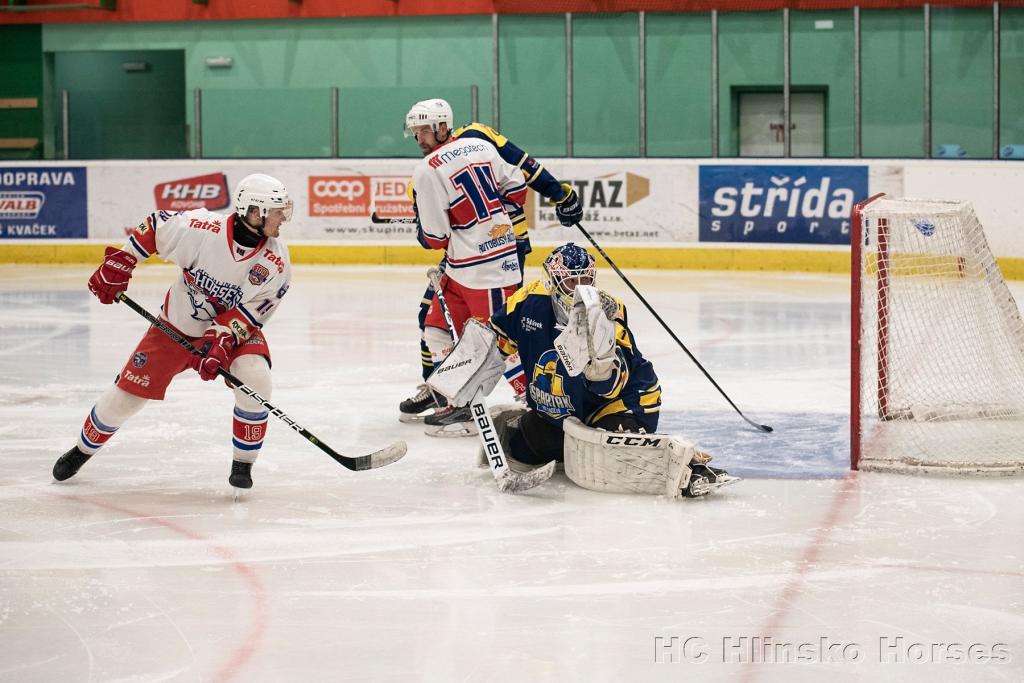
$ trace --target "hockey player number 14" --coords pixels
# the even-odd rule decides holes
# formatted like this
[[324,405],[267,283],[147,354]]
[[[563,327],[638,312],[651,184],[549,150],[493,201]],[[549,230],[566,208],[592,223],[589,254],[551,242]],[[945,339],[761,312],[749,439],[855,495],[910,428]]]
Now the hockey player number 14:
[[501,208],[501,196],[499,192],[493,175],[493,171],[489,163],[471,164],[453,176],[452,181],[455,186],[460,189],[466,198],[472,203],[478,221],[486,221],[492,213],[498,212]]

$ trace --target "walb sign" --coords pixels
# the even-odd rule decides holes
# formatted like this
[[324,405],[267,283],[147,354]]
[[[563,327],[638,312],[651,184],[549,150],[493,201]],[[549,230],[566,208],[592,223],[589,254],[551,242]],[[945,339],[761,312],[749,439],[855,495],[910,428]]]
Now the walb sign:
[[746,165],[738,166],[714,165],[700,167],[699,195],[700,215],[699,235],[702,242],[790,243],[815,244],[850,244],[850,214],[854,205],[868,197],[868,166],[806,166],[784,165],[774,166]]

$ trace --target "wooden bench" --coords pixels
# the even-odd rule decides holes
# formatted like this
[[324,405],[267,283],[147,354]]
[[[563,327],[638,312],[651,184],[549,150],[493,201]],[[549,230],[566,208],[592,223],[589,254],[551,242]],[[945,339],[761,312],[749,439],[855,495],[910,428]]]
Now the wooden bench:
[[39,138],[0,138],[0,149],[30,150],[36,147],[39,142]]
[[0,98],[0,109],[33,109],[38,107],[38,98],[32,97],[27,97],[25,98]]

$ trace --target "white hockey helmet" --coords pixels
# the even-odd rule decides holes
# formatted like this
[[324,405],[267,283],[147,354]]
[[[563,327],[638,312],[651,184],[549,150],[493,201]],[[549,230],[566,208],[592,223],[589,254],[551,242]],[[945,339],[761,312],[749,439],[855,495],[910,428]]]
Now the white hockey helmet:
[[406,115],[404,131],[406,137],[412,137],[412,128],[421,126],[430,125],[432,130],[436,133],[441,122],[446,123],[449,131],[453,129],[453,112],[449,103],[442,99],[430,99],[416,102]]
[[291,220],[293,212],[293,203],[287,190],[282,182],[271,176],[264,174],[257,173],[246,176],[238,183],[234,196],[234,210],[240,216],[245,217],[250,207],[255,206],[260,209],[261,216],[265,219],[271,209],[279,208],[284,211],[285,221]]

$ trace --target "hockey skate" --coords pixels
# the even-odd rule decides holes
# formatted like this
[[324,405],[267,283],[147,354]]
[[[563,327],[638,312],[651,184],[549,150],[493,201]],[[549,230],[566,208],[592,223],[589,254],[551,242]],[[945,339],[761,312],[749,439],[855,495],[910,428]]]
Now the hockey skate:
[[725,486],[738,482],[741,478],[728,474],[724,469],[710,467],[705,464],[691,463],[691,473],[688,486],[683,491],[683,496],[693,498],[705,496]]
[[93,455],[84,453],[76,446],[57,459],[52,472],[54,480],[61,481],[66,480],[75,475],[79,470]]
[[405,423],[414,423],[424,421],[424,414],[427,410],[446,407],[447,402],[444,396],[436,396],[425,383],[419,385],[415,395],[402,401],[399,407],[400,412],[399,421]]
[[432,414],[424,418],[424,423],[426,427],[424,431],[428,436],[447,438],[456,437],[470,437],[476,435],[477,431],[469,405],[459,408],[447,405],[438,409]]
[[229,482],[231,486],[237,489],[252,489],[253,483],[251,476],[252,463],[250,463],[233,460],[231,472],[229,476]]

